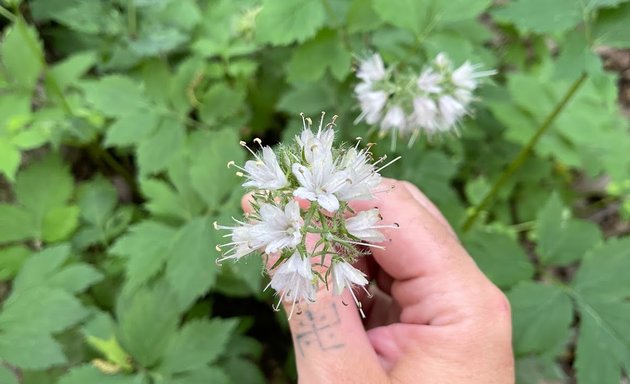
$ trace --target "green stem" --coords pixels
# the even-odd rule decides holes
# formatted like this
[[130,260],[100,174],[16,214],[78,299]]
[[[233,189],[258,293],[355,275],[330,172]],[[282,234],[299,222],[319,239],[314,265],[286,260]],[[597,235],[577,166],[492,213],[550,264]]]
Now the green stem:
[[136,8],[133,0],[128,0],[127,5],[127,13],[128,31],[130,36],[134,38],[136,37],[137,31],[137,21]]
[[0,16],[2,16],[9,20],[9,21],[14,22],[16,18],[16,17],[14,14],[4,7],[0,5]]
[[499,177],[490,190],[484,197],[479,204],[474,207],[462,226],[463,233],[469,231],[480,215],[493,201],[500,189],[505,183],[523,164],[526,160],[528,156],[544,133],[549,129],[557,117],[587,78],[587,74],[582,74],[571,86],[552,112],[546,117],[529,141],[521,150]]

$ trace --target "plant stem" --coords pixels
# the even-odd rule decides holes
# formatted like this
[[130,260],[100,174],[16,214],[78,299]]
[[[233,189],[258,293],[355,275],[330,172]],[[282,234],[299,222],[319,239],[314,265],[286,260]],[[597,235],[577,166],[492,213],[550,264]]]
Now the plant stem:
[[584,73],[573,83],[564,96],[549,115],[544,120],[526,145],[521,150],[498,178],[490,190],[484,197],[479,204],[474,207],[462,226],[463,233],[469,231],[480,215],[492,202],[501,188],[505,183],[523,164],[541,137],[549,128],[586,79],[587,75]]
[[15,21],[16,17],[14,14],[4,7],[0,5],[0,15],[12,22]]
[[136,8],[134,3],[133,0],[128,0],[127,5],[127,15],[128,29],[129,35],[133,38],[135,38],[137,33],[137,21]]
[[338,29],[340,40],[348,52],[353,52],[350,40],[349,35],[344,26],[342,22],[341,24],[335,13],[333,8],[328,0],[322,0],[323,5],[328,15]]

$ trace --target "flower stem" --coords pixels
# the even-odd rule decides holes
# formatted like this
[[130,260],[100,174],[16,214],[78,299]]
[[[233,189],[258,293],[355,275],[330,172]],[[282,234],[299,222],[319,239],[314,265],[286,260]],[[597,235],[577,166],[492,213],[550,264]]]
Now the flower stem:
[[587,75],[584,73],[571,85],[564,96],[549,115],[544,120],[537,129],[535,133],[499,177],[489,191],[480,202],[472,210],[462,225],[463,232],[469,231],[480,215],[493,201],[500,189],[511,176],[523,165],[529,154],[542,136],[549,128],[586,79]]

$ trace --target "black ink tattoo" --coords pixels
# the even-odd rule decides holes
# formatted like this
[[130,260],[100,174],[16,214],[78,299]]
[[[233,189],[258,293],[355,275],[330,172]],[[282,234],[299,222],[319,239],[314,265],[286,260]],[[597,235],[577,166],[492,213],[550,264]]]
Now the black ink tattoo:
[[318,346],[320,350],[324,351],[328,350],[341,348],[346,345],[338,341],[337,327],[341,322],[335,303],[332,303],[328,310],[322,311],[318,310],[317,314],[307,309],[297,324],[298,330],[296,334],[296,343],[301,355],[304,356],[304,349],[312,345]]

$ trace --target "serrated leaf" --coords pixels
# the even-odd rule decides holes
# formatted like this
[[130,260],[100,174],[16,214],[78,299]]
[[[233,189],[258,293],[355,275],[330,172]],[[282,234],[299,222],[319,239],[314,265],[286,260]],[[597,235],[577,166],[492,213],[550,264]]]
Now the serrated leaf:
[[76,84],[79,79],[87,73],[89,69],[93,67],[96,63],[97,57],[94,51],[85,51],[76,53],[51,67],[49,72],[47,75],[49,79],[52,78],[60,89],[63,90],[69,86]]
[[371,31],[377,28],[382,22],[374,10],[371,3],[364,0],[353,0],[348,11],[347,18],[347,28],[350,33]]
[[215,319],[210,321],[202,320],[195,320],[187,322],[177,334],[170,342],[165,354],[161,360],[160,369],[167,373],[173,374],[181,372],[192,371],[199,369],[216,360],[220,354],[222,354],[230,337],[236,325],[236,321],[230,320],[227,321]]
[[5,332],[28,332],[53,333],[61,331],[77,323],[86,317],[88,313],[78,300],[69,294],[59,289],[52,289],[48,287],[38,287],[21,292],[12,294],[6,301],[0,314],[0,328]]
[[30,214],[20,207],[12,205],[4,204],[0,204],[0,243],[11,242],[25,240],[35,235],[36,232],[34,226],[35,224]]
[[562,367],[551,358],[548,357],[532,356],[516,359],[516,382],[520,384],[562,384],[567,382],[568,378]]
[[630,295],[630,281],[627,277],[627,273],[630,269],[630,238],[627,237],[622,239],[613,239],[609,240],[604,244],[590,251],[584,259],[581,266],[571,284],[577,292],[586,297],[596,297],[602,300],[622,300]]
[[322,77],[327,69],[328,69],[337,80],[343,80],[350,73],[351,55],[343,45],[339,37],[335,31],[328,29],[324,29],[313,38],[295,50],[287,67],[287,77],[289,81],[295,83],[316,81]]
[[156,179],[143,179],[139,182],[143,194],[148,200],[145,206],[152,214],[161,217],[169,217],[181,220],[186,220],[191,219],[194,213],[189,206],[190,201],[183,196],[179,195],[175,189],[167,183]]
[[109,75],[111,76],[102,77],[97,81],[82,86],[87,100],[97,109],[107,115],[112,117],[123,116],[143,110],[148,108],[148,104],[144,95],[140,87],[129,78],[121,75]]
[[180,311],[180,306],[176,295],[168,285],[161,281],[151,287],[143,287],[133,292],[129,292],[118,300],[116,311],[118,322],[117,337],[123,347],[136,360],[145,367],[152,367],[158,362],[168,346],[169,340],[176,334]]
[[20,16],[7,31],[0,46],[0,60],[10,76],[10,80],[14,81],[26,89],[32,89],[35,85],[44,67],[44,58],[42,46],[36,30],[29,26]]
[[216,384],[225,384],[232,383],[226,374],[220,369],[216,367],[206,367],[183,375],[171,380],[170,383],[175,384],[205,384],[209,383]]
[[32,213],[35,219],[35,223],[40,225],[45,215],[50,209],[65,205],[72,195],[73,191],[74,181],[67,166],[62,161],[60,157],[55,155],[50,155],[32,164],[23,171],[18,174],[15,185],[15,192],[18,202],[24,206],[28,211]]
[[257,365],[256,365],[249,360],[241,358],[229,358],[222,365],[232,382],[237,383],[260,384],[265,384],[267,381]]
[[152,174],[166,169],[171,161],[177,156],[182,149],[185,138],[185,126],[179,121],[172,119],[163,119],[154,134],[142,141],[137,148],[137,157],[140,174],[145,175]]
[[577,379],[579,384],[615,383],[620,381],[622,367],[626,371],[630,370],[630,315],[630,304],[621,302],[605,302],[597,301],[591,302],[579,300],[578,305],[581,315],[581,321],[577,345],[575,366]]
[[23,246],[14,246],[0,249],[0,281],[11,279],[15,276],[29,256],[31,255],[31,251],[27,248]]
[[300,0],[290,0],[286,1],[264,0],[262,10],[256,18],[256,36],[259,41],[276,45],[286,45],[295,41],[302,42],[315,35],[318,30],[324,25],[325,19],[325,10],[323,5],[320,1]]
[[199,107],[200,116],[203,122],[210,125],[219,125],[224,120],[228,118],[239,114],[243,109],[245,104],[246,94],[245,89],[234,88],[223,82],[211,85],[201,98],[201,104]]
[[118,194],[115,187],[107,180],[99,177],[84,183],[79,187],[77,195],[82,219],[94,225],[104,225],[107,220],[116,207],[118,200]]
[[214,284],[217,273],[215,261],[217,255],[213,241],[215,234],[210,222],[205,218],[199,218],[191,221],[179,230],[169,248],[169,255],[166,268],[166,276],[177,296],[182,307],[187,307],[198,297],[204,293]]
[[[245,157],[242,148],[238,145],[239,139],[236,131],[224,129],[216,132],[197,132],[189,137],[189,151],[192,164],[190,168],[190,176],[193,187],[211,210],[219,210],[237,185],[243,182],[234,173],[234,171],[226,166],[229,161],[234,161],[238,164],[242,164]],[[221,183],[216,182],[221,179]]]
[[42,224],[41,235],[42,240],[49,242],[55,242],[65,240],[74,232],[78,225],[80,211],[77,206],[67,206],[63,207],[54,207],[47,211],[43,218]]
[[464,240],[466,248],[484,273],[499,287],[509,287],[520,281],[530,279],[534,273],[534,268],[527,255],[515,239],[511,238],[504,234],[487,232],[476,231],[467,236]]
[[123,116],[110,125],[105,136],[105,146],[122,146],[139,145],[156,130],[160,122],[160,117],[156,114],[149,111],[136,112]]
[[588,250],[602,241],[602,235],[599,229],[595,224],[570,218],[570,213],[564,205],[557,194],[553,194],[539,212],[534,229],[534,234],[537,240],[537,251],[542,262],[546,264],[565,265],[581,259]]
[[397,27],[403,28],[411,31],[418,35],[428,27],[430,19],[430,8],[432,1],[428,0],[372,0],[372,5],[376,13],[385,21]]
[[630,47],[630,26],[627,21],[630,16],[630,3],[624,3],[617,8],[611,9],[601,10],[598,15],[593,27],[593,33],[596,45],[609,46],[617,48],[626,48]]
[[92,285],[102,280],[103,276],[100,272],[93,267],[87,264],[77,264],[68,265],[57,273],[50,277],[47,283],[55,287],[59,287],[68,292],[74,293],[78,293],[82,292]]
[[[580,6],[580,2],[573,0],[555,0],[551,3],[546,0],[514,0],[501,8],[496,10],[492,13],[496,20],[503,22],[508,22],[513,24],[523,33],[534,33],[543,34],[564,32],[572,28],[582,20],[582,10]],[[545,12],[541,12],[544,8]]]
[[168,247],[176,232],[173,228],[153,221],[144,221],[135,225],[129,229],[128,233],[123,236],[114,244],[110,250],[112,254],[123,256],[127,258],[126,274],[130,287],[134,288],[142,284],[159,272],[168,257]]
[[513,339],[515,351],[517,355],[532,353],[542,353],[568,338],[569,328],[573,318],[573,307],[570,297],[555,286],[545,285],[532,282],[522,282],[513,288],[507,295],[512,307],[513,319]]
[[142,377],[138,375],[130,375],[106,373],[101,371],[94,366],[90,365],[83,365],[74,368],[60,379],[59,384],[86,384],[90,383],[99,384],[140,384],[144,381],[139,379]]
[[0,174],[4,174],[9,181],[14,181],[15,175],[20,164],[21,160],[21,155],[19,150],[10,142],[5,137],[0,137]]
[[53,338],[46,334],[34,331],[28,331],[24,332],[4,332],[0,338],[0,358],[9,363],[24,369],[31,370],[45,369],[57,365],[63,364],[67,361],[63,353],[60,345]]

